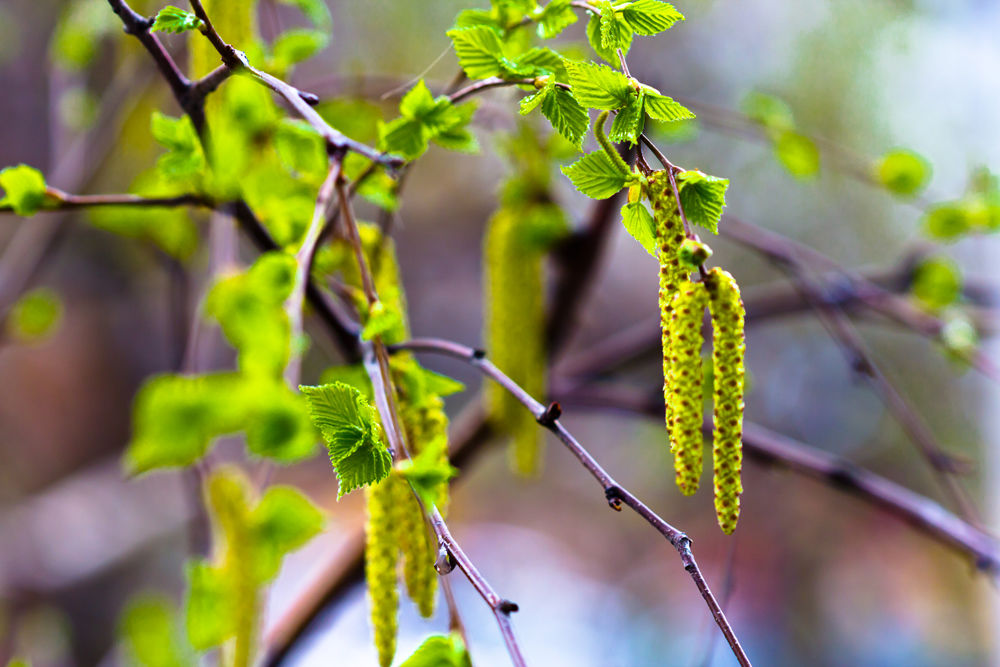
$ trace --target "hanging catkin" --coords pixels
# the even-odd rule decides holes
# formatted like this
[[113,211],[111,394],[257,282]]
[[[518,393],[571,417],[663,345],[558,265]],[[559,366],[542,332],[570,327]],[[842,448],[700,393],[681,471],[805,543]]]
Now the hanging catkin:
[[668,434],[672,423],[670,404],[671,389],[669,385],[670,379],[670,339],[671,303],[681,281],[685,279],[686,271],[678,257],[678,252],[685,239],[685,235],[675,196],[666,171],[658,171],[648,177],[648,192],[656,226],[657,241],[659,252],[660,273],[659,302],[661,314],[661,333],[663,354],[665,417]]
[[[485,342],[493,362],[532,396],[541,397],[546,393],[545,371],[546,361],[544,338],[543,253],[528,242],[524,223],[529,217],[515,208],[503,207],[490,220],[485,242]],[[513,469],[523,475],[536,474],[539,470],[544,440],[534,417],[513,396],[497,385],[490,382],[486,390],[488,408],[492,417],[512,438],[510,458]]]
[[708,294],[703,284],[683,281],[672,299],[670,330],[670,374],[669,378],[670,394],[667,400],[671,417],[670,433],[677,485],[683,494],[692,495],[697,491],[702,470],[703,449],[702,424],[702,410],[703,402],[701,349],[703,345],[702,327],[704,310],[708,302]]
[[399,542],[397,532],[400,501],[409,491],[399,477],[393,474],[383,481],[366,489],[367,507],[365,569],[374,639],[381,667],[390,667],[396,650],[398,598],[397,585],[397,565],[399,554]]
[[735,529],[740,513],[742,446],[745,374],[744,360],[745,348],[744,320],[745,312],[737,283],[729,273],[715,267],[708,273],[706,284],[709,294],[709,306],[713,323],[714,409],[713,447],[715,503],[718,522],[724,533],[731,534]]

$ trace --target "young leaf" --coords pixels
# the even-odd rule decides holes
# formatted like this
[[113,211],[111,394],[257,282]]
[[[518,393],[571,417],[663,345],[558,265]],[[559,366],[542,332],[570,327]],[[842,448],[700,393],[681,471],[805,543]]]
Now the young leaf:
[[595,12],[591,14],[586,27],[586,34],[588,42],[600,58],[607,62],[616,65],[620,62],[615,49],[605,48],[602,43],[601,28],[601,19],[600,14]]
[[952,260],[946,257],[940,256],[923,260],[915,269],[912,287],[912,294],[925,306],[931,310],[939,310],[955,302],[961,294],[963,280],[959,266]]
[[538,24],[537,32],[540,37],[547,39],[555,37],[579,19],[571,6],[571,0],[552,0],[543,7],[542,12],[535,18]]
[[795,126],[793,112],[787,103],[777,97],[753,90],[745,96],[741,104],[741,111],[753,121],[770,130],[777,131],[792,130]]
[[7,335],[20,342],[36,342],[46,339],[58,325],[61,318],[63,309],[62,304],[57,293],[47,288],[40,288],[30,291],[21,296],[11,308],[4,324]]
[[302,396],[292,391],[282,382],[261,378],[254,381],[248,380],[246,390],[252,397],[253,406],[246,427],[246,443],[248,451],[254,455],[269,458],[280,463],[290,463],[313,456],[318,438]]
[[204,23],[194,14],[174,6],[167,6],[159,11],[150,30],[177,34],[192,30],[199,30],[203,27]]
[[624,205],[621,210],[623,225],[630,235],[653,257],[658,257],[658,246],[656,236],[656,223],[645,205],[640,202],[634,202]]
[[647,36],[654,35],[666,30],[678,21],[684,21],[684,16],[668,3],[657,0],[634,0],[621,10],[622,20],[637,34]]
[[402,325],[402,314],[395,309],[387,308],[385,303],[381,301],[376,301],[371,307],[368,314],[368,318],[365,322],[361,335],[364,340],[370,340]]
[[614,8],[611,2],[604,0],[597,3],[600,10],[601,45],[604,49],[615,52],[620,48],[623,54],[627,54],[631,44],[633,32],[630,26]]
[[44,177],[39,170],[24,164],[0,169],[0,187],[4,192],[4,196],[0,201],[0,207],[9,206],[18,216],[33,216],[44,204],[46,196],[46,185]]
[[329,8],[323,0],[278,0],[284,4],[296,6],[309,20],[315,27],[321,29],[324,33],[328,33],[332,27],[332,20]]
[[184,667],[198,665],[190,646],[182,635],[169,599],[156,595],[143,594],[130,600],[122,614],[119,623],[119,629],[128,659],[127,664],[138,665],[145,667]]
[[677,121],[695,118],[695,114],[688,109],[671,98],[663,95],[644,87],[643,90],[645,102],[644,107],[645,112],[651,117],[657,120],[664,121]]
[[678,173],[676,179],[680,195],[680,200],[686,216],[691,223],[704,227],[713,233],[717,233],[718,225],[726,204],[725,196],[730,180],[708,175],[695,170]]
[[462,640],[456,633],[448,636],[434,636],[427,638],[410,657],[399,666],[401,667],[471,667],[471,660]]
[[811,139],[797,132],[791,131],[785,131],[778,136],[774,144],[774,150],[776,157],[789,173],[797,178],[804,179],[814,177],[820,170],[820,157],[819,150]]
[[965,234],[973,228],[973,219],[967,206],[961,201],[937,204],[931,207],[924,216],[923,223],[926,232],[931,238],[948,241],[953,240]]
[[[433,447],[426,448],[413,458],[399,463],[397,469],[410,483],[415,491],[427,506],[439,506],[442,502],[447,482],[458,474],[458,470],[449,464],[446,457],[442,456],[441,452]],[[446,441],[441,440],[441,446],[446,446]]]
[[186,607],[186,623],[188,638],[194,648],[198,650],[205,650],[223,643],[236,632],[238,621],[235,601],[237,597],[232,589],[231,580],[221,568],[214,567],[207,561],[189,563],[187,570],[188,584],[188,595]]
[[911,151],[901,149],[897,149],[886,154],[879,159],[875,166],[875,175],[879,182],[888,190],[894,194],[905,197],[917,195],[926,186],[931,174],[930,165],[919,155]]
[[189,117],[173,118],[156,111],[151,115],[151,131],[155,139],[169,151],[158,159],[157,166],[164,176],[173,179],[182,179],[196,174],[203,169],[205,161],[203,152],[199,138]]
[[469,28],[450,30],[447,34],[452,40],[459,63],[470,79],[481,79],[501,74],[502,69],[501,62],[505,60],[501,42],[496,32],[488,27],[474,27]]
[[404,118],[398,118],[388,123],[379,122],[378,128],[379,136],[378,143],[380,150],[399,155],[409,160],[418,159],[428,148],[428,138],[426,129],[421,122]]
[[323,513],[296,488],[287,486],[271,486],[249,515],[250,530],[253,538],[255,578],[264,583],[277,575],[282,558],[287,554],[300,548],[321,532],[324,522]]
[[627,141],[631,144],[635,144],[638,140],[638,135],[642,133],[644,127],[645,115],[643,108],[645,95],[642,93],[637,97],[630,96],[627,105],[617,113],[612,124],[608,137],[612,142],[623,142]]
[[272,61],[273,66],[280,69],[285,69],[300,62],[307,60],[327,46],[329,39],[326,33],[320,30],[302,29],[292,29],[283,33],[275,40],[272,50],[273,54]]
[[377,483],[388,476],[392,463],[391,458],[381,438],[374,409],[355,387],[338,382],[320,386],[299,386],[309,403],[313,422],[320,430],[327,444],[331,462],[337,473],[340,483],[338,498],[361,486]]
[[621,172],[606,153],[602,149],[585,155],[573,164],[562,168],[562,172],[570,179],[576,189],[589,197],[596,199],[606,199],[619,191],[629,182],[629,177]]
[[627,105],[636,92],[625,75],[607,66],[588,62],[566,61],[566,68],[573,95],[580,104],[586,107],[609,110],[615,110]]
[[551,82],[547,88],[541,103],[541,112],[550,122],[555,130],[579,149],[587,130],[589,119],[587,112],[577,101],[571,92]]

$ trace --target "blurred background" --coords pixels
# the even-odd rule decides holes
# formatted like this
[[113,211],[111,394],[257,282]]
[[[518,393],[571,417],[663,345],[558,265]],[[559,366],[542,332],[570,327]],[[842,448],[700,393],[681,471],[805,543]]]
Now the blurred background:
[[[847,267],[893,270],[926,241],[919,207],[897,201],[851,175],[894,146],[912,148],[934,165],[927,201],[960,198],[975,166],[1000,164],[1000,3],[983,0],[690,0],[674,3],[688,18],[657,39],[638,39],[628,60],[634,76],[706,111],[706,122],[655,135],[674,163],[731,178],[728,213],[809,244]],[[131,398],[146,376],[174,368],[204,284],[208,260],[202,250],[189,259],[190,281],[176,281],[178,265],[147,244],[96,228],[82,212],[0,219],[0,302],[6,305],[25,288],[50,287],[62,299],[62,318],[50,339],[28,346],[6,337],[0,345],[0,656],[25,655],[37,666],[117,664],[116,627],[123,604],[137,591],[160,591],[181,602],[191,509],[185,475],[167,472],[125,481],[119,461],[130,432]],[[873,505],[796,473],[746,463],[741,524],[733,539],[718,532],[709,491],[686,499],[676,489],[661,420],[572,407],[563,420],[616,478],[694,539],[696,556],[756,665],[1000,665],[997,589],[970,562]],[[521,605],[514,621],[530,665],[735,665],[670,545],[634,515],[610,513],[600,491],[581,467],[553,440],[540,479],[525,482],[509,474],[502,446],[487,447],[455,482],[449,524],[494,587]],[[123,192],[159,152],[147,130],[150,110],[180,113],[147,57],[102,0],[3,0],[0,14],[0,165],[28,163],[44,170],[50,184],[75,193]],[[497,135],[515,127],[517,91],[504,89],[484,96],[475,124],[484,154],[470,157],[433,149],[411,171],[398,221],[397,241],[414,333],[478,345],[482,339],[481,242],[506,167],[493,150]],[[942,497],[926,465],[873,391],[855,376],[819,322],[809,311],[752,325],[748,336],[749,420],[852,461],[938,501]],[[464,2],[330,1],[334,24],[331,45],[295,72],[295,84],[322,96],[365,95],[392,117],[394,101],[379,98],[421,75],[440,91],[458,70],[446,33]],[[992,529],[1000,518],[998,386],[955,363],[927,340],[893,327],[861,321],[865,341],[947,450],[977,463],[965,482]],[[617,226],[565,358],[656,316],[656,262]],[[279,472],[275,480],[298,484],[331,514],[327,532],[289,559],[270,595],[268,621],[279,619],[362,520],[359,494],[336,503],[336,481],[324,454]],[[836,146],[838,160],[822,149],[818,175],[797,178],[781,165],[759,133],[725,127],[753,90],[786,100],[800,131]],[[287,660],[292,665],[375,665],[363,589],[357,587],[322,615]],[[478,666],[508,664],[490,612],[461,577],[452,577]],[[713,238],[714,262],[734,273],[747,295],[782,284],[782,274],[742,247]],[[997,285],[1000,244],[978,235],[935,250],[959,262],[968,284]],[[447,629],[445,614],[425,621],[404,601],[399,656],[405,656],[428,634]],[[428,365],[465,382],[468,390],[447,400],[452,416],[476,400],[480,378],[458,363],[429,358]],[[260,0],[264,39],[303,20],[294,8]],[[624,382],[643,391],[655,387],[660,369],[655,353],[631,365]],[[336,359],[317,343],[306,358],[304,381],[313,382]],[[581,222],[589,204],[559,178],[559,200]],[[217,335],[206,362],[210,368],[232,363],[232,353]],[[582,20],[559,38],[585,46]],[[137,1],[134,8],[150,15],[159,6]],[[166,40],[183,60],[183,39]],[[987,340],[982,349],[997,360],[1000,351]]]

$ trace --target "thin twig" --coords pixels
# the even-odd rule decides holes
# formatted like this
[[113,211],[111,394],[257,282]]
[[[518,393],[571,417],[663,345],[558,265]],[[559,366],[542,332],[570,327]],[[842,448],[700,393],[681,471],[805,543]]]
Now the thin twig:
[[488,360],[483,352],[454,342],[440,339],[420,338],[396,345],[391,349],[441,354],[462,360],[472,365],[511,394],[533,414],[540,425],[555,434],[584,467],[601,485],[610,506],[620,511],[622,503],[627,505],[654,527],[677,550],[685,569],[691,576],[716,622],[740,664],[747,666],[750,662],[717,601],[707,584],[695,560],[690,548],[691,541],[686,534],[669,524],[630,492],[615,481],[594,458],[559,421],[560,409],[556,403],[546,406],[541,404]]
[[[46,190],[49,199],[38,212],[106,206],[133,207],[167,207],[196,206],[210,208],[214,206],[213,202],[204,196],[195,194],[187,194],[170,197],[146,197],[130,194],[108,194],[80,195],[70,194],[49,185]],[[13,212],[12,206],[6,205],[0,205],[0,214]]]

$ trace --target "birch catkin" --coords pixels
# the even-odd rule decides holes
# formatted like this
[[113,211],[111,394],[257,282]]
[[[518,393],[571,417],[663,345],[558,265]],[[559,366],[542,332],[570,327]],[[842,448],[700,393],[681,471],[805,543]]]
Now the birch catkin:
[[368,515],[366,526],[366,552],[365,569],[374,639],[381,667],[390,667],[396,650],[398,600],[397,583],[397,565],[399,554],[399,546],[397,530],[400,501],[409,491],[399,477],[393,474],[382,482],[366,489]]
[[715,503],[718,522],[724,533],[731,534],[735,529],[740,512],[743,422],[745,374],[744,360],[745,348],[744,320],[745,312],[737,283],[729,273],[715,267],[707,274],[706,283],[710,297],[709,304],[713,325],[714,408],[713,448]]
[[648,193],[654,216],[659,252],[660,273],[659,302],[661,314],[661,333],[663,353],[665,416],[666,425],[669,433],[672,422],[670,403],[670,326],[672,307],[671,302],[686,272],[678,257],[678,252],[685,239],[683,224],[680,217],[676,199],[666,171],[657,171],[648,178]]
[[703,345],[702,325],[704,311],[708,301],[708,294],[703,284],[686,281],[679,286],[672,300],[670,328],[670,354],[668,411],[671,417],[670,429],[671,449],[674,455],[675,475],[677,485],[684,495],[692,495],[697,491],[703,463],[702,410],[703,403],[701,349]]

